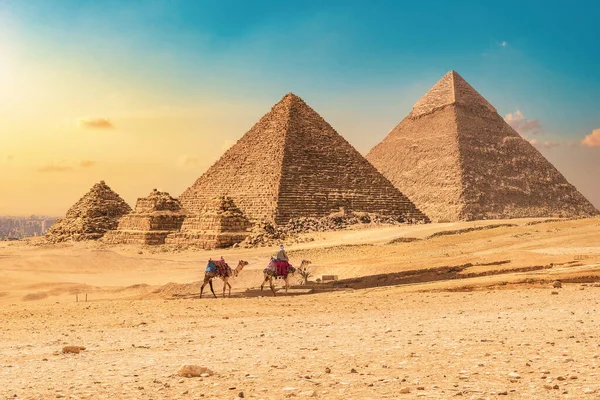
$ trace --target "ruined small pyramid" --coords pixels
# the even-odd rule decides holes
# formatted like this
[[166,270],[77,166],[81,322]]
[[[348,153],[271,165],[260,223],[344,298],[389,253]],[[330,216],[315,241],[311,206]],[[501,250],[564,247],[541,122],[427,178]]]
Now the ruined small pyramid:
[[231,198],[224,196],[211,199],[199,213],[190,215],[185,218],[180,232],[170,234],[166,239],[166,244],[185,245],[193,245],[206,249],[225,248],[241,242],[249,235],[250,222],[238,207],[236,206]]
[[180,204],[178,200],[173,198],[166,192],[162,192],[155,189],[147,197],[138,199],[136,205],[135,211],[125,215],[120,219],[116,230],[112,230],[107,232],[102,239],[105,242],[111,244],[136,244],[157,245],[164,244],[167,236],[172,233],[179,231],[185,217]]
[[341,210],[368,212],[414,220],[425,221],[426,217],[397,189],[323,119],[299,97],[291,93],[285,96],[205,173],[179,197],[185,209],[191,213],[198,213],[215,196],[229,196],[250,221],[260,220],[283,224],[296,217],[322,217]]
[[59,219],[53,224],[45,236],[48,241],[55,243],[71,240],[73,241],[96,240],[102,237],[106,232],[117,228],[119,219],[124,215],[132,211],[130,206],[103,181],[93,186],[89,192],[87,193],[67,211],[65,218]]
[[367,159],[400,190],[434,221],[445,221],[555,216],[568,217],[597,215],[598,211],[572,184],[526,140],[507,124],[491,104],[472,87],[456,71],[450,71],[414,105],[412,112],[391,131],[386,138],[368,153]]

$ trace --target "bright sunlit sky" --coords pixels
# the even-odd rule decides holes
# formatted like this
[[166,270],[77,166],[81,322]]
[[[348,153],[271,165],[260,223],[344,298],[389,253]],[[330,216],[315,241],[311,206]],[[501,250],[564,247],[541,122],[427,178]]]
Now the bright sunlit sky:
[[600,65],[599,3],[595,2],[511,1],[346,1],[141,0],[0,0],[0,215],[62,214],[96,182],[104,180],[131,204],[157,187],[177,197],[287,92],[294,92],[308,103],[364,155],[410,112],[413,104],[449,70],[454,69],[495,106],[502,115],[596,205],[600,207]]

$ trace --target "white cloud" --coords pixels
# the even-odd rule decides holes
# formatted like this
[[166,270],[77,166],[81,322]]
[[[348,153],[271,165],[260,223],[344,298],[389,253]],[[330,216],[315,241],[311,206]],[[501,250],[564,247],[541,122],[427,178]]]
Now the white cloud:
[[527,119],[523,113],[519,109],[513,113],[507,113],[504,119],[507,123],[516,131],[520,134],[531,133],[535,135],[541,132],[541,126],[540,122],[536,119]]
[[560,146],[560,143],[558,142],[548,140],[541,142],[543,141],[538,141],[537,139],[533,139],[529,141],[534,147],[548,149]]
[[581,141],[581,145],[583,146],[592,147],[600,147],[600,128],[592,131],[592,133],[588,135]]
[[114,129],[115,125],[107,118],[80,118],[78,121],[78,125],[80,128],[93,129]]

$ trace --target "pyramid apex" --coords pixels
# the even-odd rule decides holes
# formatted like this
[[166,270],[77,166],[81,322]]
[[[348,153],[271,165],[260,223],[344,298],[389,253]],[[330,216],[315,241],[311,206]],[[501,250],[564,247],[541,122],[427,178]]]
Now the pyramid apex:
[[289,103],[297,101],[303,101],[301,98],[292,92],[288,92],[290,93],[285,94],[280,102],[280,103],[287,102]]
[[484,107],[493,112],[497,110],[467,82],[459,73],[454,70],[450,70],[416,103],[411,114],[415,117],[430,113],[440,108],[453,104],[460,104],[468,106]]

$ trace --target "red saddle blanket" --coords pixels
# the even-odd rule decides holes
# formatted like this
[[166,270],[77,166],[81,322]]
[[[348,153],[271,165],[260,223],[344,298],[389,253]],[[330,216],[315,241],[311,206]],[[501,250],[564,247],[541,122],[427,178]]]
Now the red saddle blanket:
[[284,276],[288,275],[288,271],[291,266],[287,261],[278,260],[274,260],[276,267],[276,276]]

